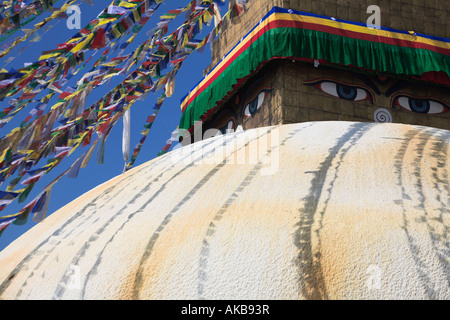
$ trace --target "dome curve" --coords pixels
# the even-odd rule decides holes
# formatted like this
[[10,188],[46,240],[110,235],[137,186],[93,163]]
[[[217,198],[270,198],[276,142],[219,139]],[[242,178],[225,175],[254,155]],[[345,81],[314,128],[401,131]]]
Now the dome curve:
[[410,125],[343,122],[311,122],[248,130],[209,139],[179,149],[146,163],[99,186],[57,211],[0,252],[0,298],[9,299],[450,299],[447,233],[449,225],[449,131]]

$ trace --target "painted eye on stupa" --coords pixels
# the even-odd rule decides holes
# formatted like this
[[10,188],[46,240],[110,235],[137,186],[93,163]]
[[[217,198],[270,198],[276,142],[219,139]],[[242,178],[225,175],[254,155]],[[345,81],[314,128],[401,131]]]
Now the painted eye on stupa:
[[267,96],[272,90],[273,89],[264,89],[253,99],[245,106],[244,111],[244,117],[248,118],[253,117],[257,110],[260,108]]
[[222,134],[226,134],[230,132],[234,132],[235,127],[235,123],[234,120],[230,119],[223,127],[219,128],[219,130]]
[[394,103],[395,106],[399,106],[409,111],[417,113],[426,114],[439,114],[444,113],[450,111],[449,107],[443,103],[435,100],[429,99],[422,99],[405,96],[399,96],[395,98]]
[[335,82],[328,79],[318,80],[313,80],[304,82],[305,85],[313,86],[325,93],[334,97],[347,100],[356,102],[361,101],[365,101],[367,100],[373,102],[373,96],[368,89],[359,86],[355,86],[351,84]]

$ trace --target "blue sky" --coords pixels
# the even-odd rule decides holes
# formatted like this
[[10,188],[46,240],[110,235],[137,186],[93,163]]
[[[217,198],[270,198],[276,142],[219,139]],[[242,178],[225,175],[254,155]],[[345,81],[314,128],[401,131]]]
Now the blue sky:
[[[156,157],[173,131],[177,128],[181,114],[180,107],[180,100],[203,76],[203,70],[210,64],[210,51],[208,43],[203,53],[194,52],[184,62],[176,77],[174,94],[170,98],[166,98],[135,163],[134,168]],[[124,162],[122,156],[122,121],[120,120],[113,128],[106,142],[104,164],[99,165],[96,161],[95,152],[86,168],[81,169],[76,179],[70,179],[66,176],[61,179],[52,190],[48,211],[49,215],[96,186],[122,173]],[[37,61],[41,52],[53,49],[73,36],[78,31],[68,29],[66,25],[66,19],[62,19],[54,27],[44,34],[42,30],[38,32],[42,40],[35,42],[24,42],[14,49],[5,57],[0,60],[1,66],[7,70],[12,68],[17,69],[23,67],[24,63]],[[64,159],[62,163],[40,179],[24,203],[18,204],[17,200],[0,212],[1,216],[17,213],[22,208],[37,196],[44,187],[61,173],[65,171],[89,147],[83,147]],[[154,112],[153,108],[157,98],[162,94],[161,90],[154,94],[150,93],[144,101],[137,101],[131,108],[131,134],[130,155],[140,138],[140,133],[148,116]],[[171,9],[185,6],[189,0],[165,0],[153,16],[139,33],[133,43],[123,55],[134,49],[148,38],[147,32],[156,26],[159,16]],[[111,0],[94,0],[94,7],[78,0],[81,13],[81,27],[85,26],[105,8],[111,4]],[[22,234],[37,224],[30,217],[27,224],[22,226],[10,225],[0,238],[0,251]],[[125,78],[118,76],[112,78],[111,82],[95,89],[89,96],[86,102],[86,108],[92,104]],[[21,121],[27,117],[30,108],[24,108],[14,119],[0,130],[0,137],[8,134],[11,130],[19,125]],[[70,80],[69,85],[74,85],[84,71],[88,71],[98,56],[94,56],[87,67]],[[182,14],[169,25],[169,32],[173,31],[184,22],[184,15]],[[47,12],[24,28],[28,28],[50,15]],[[210,26],[195,38],[201,39],[211,30]],[[38,168],[46,164],[46,159],[42,159],[34,168]],[[19,31],[3,43],[10,41],[23,33]],[[7,107],[7,99],[1,103],[1,108]],[[54,7],[60,7],[64,1],[58,1]],[[8,179],[0,188],[5,191]],[[16,58],[7,64],[7,59],[12,56]],[[223,15],[228,6],[223,6],[221,11]],[[23,52],[18,51],[26,46]],[[45,109],[46,113],[50,106]]]

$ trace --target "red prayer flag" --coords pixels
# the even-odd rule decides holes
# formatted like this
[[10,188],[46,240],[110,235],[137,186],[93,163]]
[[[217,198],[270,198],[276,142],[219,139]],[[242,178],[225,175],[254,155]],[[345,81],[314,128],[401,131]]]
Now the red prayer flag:
[[102,48],[106,46],[105,35],[104,29],[102,28],[100,28],[96,33],[95,35],[92,43],[91,46],[92,49],[98,49]]

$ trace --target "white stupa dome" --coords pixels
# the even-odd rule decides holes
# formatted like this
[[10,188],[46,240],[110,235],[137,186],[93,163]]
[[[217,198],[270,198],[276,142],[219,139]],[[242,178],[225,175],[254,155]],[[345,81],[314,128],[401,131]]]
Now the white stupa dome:
[[342,122],[312,122],[249,130],[212,138],[178,149],[118,176],[90,191],[51,215],[0,252],[0,299],[450,299],[448,230],[450,226],[449,131],[409,125]]

